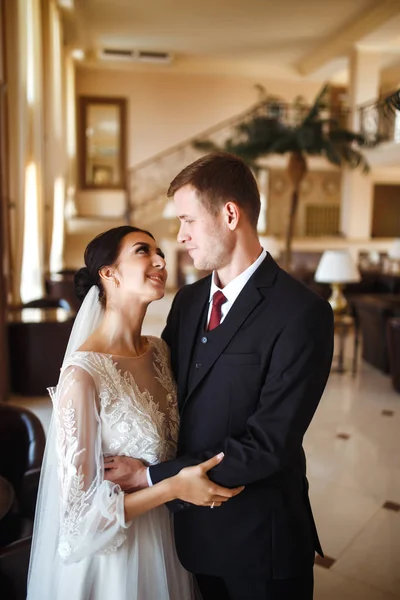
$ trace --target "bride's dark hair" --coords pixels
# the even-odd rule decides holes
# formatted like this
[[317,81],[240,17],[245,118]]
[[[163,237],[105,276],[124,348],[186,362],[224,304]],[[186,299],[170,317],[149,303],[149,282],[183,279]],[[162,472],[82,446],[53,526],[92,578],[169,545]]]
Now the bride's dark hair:
[[75,293],[79,300],[82,301],[92,286],[97,285],[100,291],[99,299],[104,302],[105,298],[105,293],[99,273],[103,267],[114,265],[118,258],[123,238],[130,233],[141,232],[155,239],[151,233],[145,230],[135,227],[126,225],[111,229],[96,236],[88,245],[85,250],[84,257],[85,267],[83,267],[76,272],[74,277]]

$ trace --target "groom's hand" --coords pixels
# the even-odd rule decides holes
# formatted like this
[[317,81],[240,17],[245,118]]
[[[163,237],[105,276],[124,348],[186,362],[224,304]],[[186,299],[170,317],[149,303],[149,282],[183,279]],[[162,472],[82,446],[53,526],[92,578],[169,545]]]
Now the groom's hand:
[[125,456],[116,456],[112,457],[104,457],[104,479],[119,485],[124,492],[133,492],[148,487],[147,474],[147,467],[141,460]]

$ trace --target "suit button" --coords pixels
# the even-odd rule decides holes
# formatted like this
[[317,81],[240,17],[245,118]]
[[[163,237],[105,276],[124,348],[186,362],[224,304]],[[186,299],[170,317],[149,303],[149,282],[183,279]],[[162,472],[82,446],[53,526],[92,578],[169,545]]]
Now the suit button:
[[201,363],[196,363],[195,367],[197,368],[195,369],[199,369],[201,367]]
[[201,342],[204,344],[206,344],[208,342],[208,338],[204,336],[204,337],[201,338]]

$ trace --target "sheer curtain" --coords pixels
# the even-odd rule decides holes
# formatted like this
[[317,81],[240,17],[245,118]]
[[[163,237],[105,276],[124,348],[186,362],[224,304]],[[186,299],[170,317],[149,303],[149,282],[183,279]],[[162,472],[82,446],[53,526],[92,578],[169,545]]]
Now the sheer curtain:
[[48,206],[46,224],[47,233],[46,238],[46,267],[52,272],[56,272],[63,268],[64,234],[65,236],[64,219],[67,169],[66,162],[66,108],[65,104],[66,86],[66,72],[62,36],[62,29],[59,11],[54,0],[48,0],[45,22],[47,31],[44,37],[46,47],[45,54],[48,58],[48,65],[45,76],[46,100],[46,158],[47,180],[47,200]]
[[25,170],[27,162],[27,100],[26,96],[27,82],[27,46],[26,31],[27,27],[26,0],[16,0],[5,4],[6,33],[8,88],[9,168],[10,216],[10,241],[12,261],[11,272],[12,301],[17,305],[20,301],[20,288],[23,245],[25,214]]
[[66,71],[59,10],[55,0],[16,0],[6,3],[7,43],[8,52],[7,63],[9,78],[10,168],[11,225],[13,297],[13,303],[25,302],[44,295],[44,273],[50,269],[56,271],[61,268],[64,243],[64,207],[68,175],[66,145]]
[[44,230],[43,216],[44,212],[43,198],[43,100],[41,26],[41,0],[19,0],[19,5],[25,14],[25,29],[20,32],[26,35],[26,90],[27,112],[26,148],[25,183],[24,197],[25,203],[25,213],[20,291],[21,299],[24,303],[44,295],[43,243],[42,245]]
[[66,53],[65,60],[65,91],[66,113],[66,136],[67,158],[67,178],[66,201],[65,214],[66,218],[77,215],[77,210],[75,201],[76,193],[76,157],[77,153],[76,144],[76,132],[77,128],[76,121],[76,97],[75,74],[75,64],[73,59],[71,53]]
[[11,210],[10,219],[11,229],[10,233],[12,252],[12,301],[17,304],[43,295],[43,252],[42,248],[43,224],[42,175],[43,163],[42,146],[43,135],[42,112],[42,60],[41,37],[41,0],[16,0],[5,4],[7,46],[8,98],[9,120],[9,178]]

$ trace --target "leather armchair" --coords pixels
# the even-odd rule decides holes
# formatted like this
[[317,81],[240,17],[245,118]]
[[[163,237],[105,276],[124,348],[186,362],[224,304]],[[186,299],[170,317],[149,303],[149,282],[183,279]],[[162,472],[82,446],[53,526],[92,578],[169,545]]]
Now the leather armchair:
[[385,373],[390,373],[389,354],[387,335],[387,324],[389,319],[395,316],[400,316],[400,295],[384,294],[374,294],[376,295],[356,296],[352,297],[352,304],[355,309],[358,324],[362,333],[362,337],[363,359]]
[[9,484],[15,495],[10,510],[1,516],[0,573],[0,582],[1,596],[10,600],[21,600],[26,598],[26,586],[35,508],[41,467],[45,444],[45,433],[39,420],[31,411],[6,404],[0,402],[0,474]]
[[395,390],[400,393],[400,318],[393,318],[388,321],[388,326],[387,330],[389,353],[389,358],[391,369],[392,385]]

